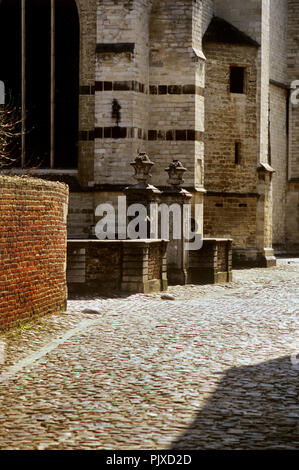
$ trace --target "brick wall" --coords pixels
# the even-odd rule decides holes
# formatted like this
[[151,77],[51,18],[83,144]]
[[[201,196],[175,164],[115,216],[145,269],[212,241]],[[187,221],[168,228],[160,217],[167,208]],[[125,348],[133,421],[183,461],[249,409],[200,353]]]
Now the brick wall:
[[65,274],[66,266],[66,221],[68,198],[68,190],[65,185],[36,179],[0,176],[0,324],[0,329],[6,328],[15,324],[20,320],[27,320],[33,317],[63,311],[66,306],[67,294]]

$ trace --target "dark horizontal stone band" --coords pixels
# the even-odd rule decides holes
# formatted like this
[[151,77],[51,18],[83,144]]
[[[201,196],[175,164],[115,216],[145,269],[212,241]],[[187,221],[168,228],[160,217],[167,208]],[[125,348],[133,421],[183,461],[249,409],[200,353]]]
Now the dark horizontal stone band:
[[139,128],[131,127],[119,127],[117,126],[113,127],[98,127],[93,130],[87,131],[79,131],[79,141],[90,141],[96,139],[100,139],[109,138],[116,139],[137,138],[143,140],[147,140],[147,131]]
[[161,130],[148,130],[148,140],[151,141],[161,140],[172,141],[203,141],[203,137],[204,135],[203,131],[191,130],[176,130],[172,129],[167,131]]
[[81,85],[79,88],[79,94],[82,95],[94,95],[95,91],[95,86],[93,85]]
[[118,139],[135,138],[143,140],[156,141],[197,141],[202,142],[204,134],[202,131],[190,130],[149,130],[147,131],[143,129],[132,127],[98,127],[91,131],[79,131],[79,141],[88,141],[96,139],[106,139],[104,138]]
[[200,96],[204,96],[204,89],[205,88],[194,85],[190,85],[186,84],[188,85],[150,85],[149,90],[150,94],[153,95],[164,95],[168,94],[172,95],[187,94],[195,95],[196,94]]
[[116,54],[130,52],[130,53],[134,53],[135,45],[135,43],[98,43],[96,46],[96,53],[101,53],[99,54],[108,53],[114,53]]
[[230,192],[209,191],[209,189],[206,194],[206,197],[214,197],[233,198],[258,198],[261,196],[257,193],[241,193],[235,192],[228,193]]
[[93,141],[95,137],[94,136],[95,133],[94,130],[91,130],[87,131],[79,131],[79,133],[78,137],[79,141]]
[[95,84],[95,90],[96,92],[101,91],[134,91],[142,93],[145,93],[145,85],[139,82],[135,81],[131,80],[133,81],[96,81]]
[[139,128],[133,127],[120,127],[116,126],[114,127],[102,127],[104,128],[98,127],[94,129],[94,135],[95,139],[102,139],[109,138],[116,139],[137,138],[143,140],[147,140],[147,131]]
[[[84,95],[91,95],[96,92],[109,91],[133,91],[141,93],[147,93],[146,85],[137,81],[132,80],[130,81],[96,81],[94,85],[83,85],[79,87],[79,94]],[[204,96],[204,88],[194,85],[186,84],[188,85],[149,85],[149,95],[171,95],[188,94],[195,95]]]

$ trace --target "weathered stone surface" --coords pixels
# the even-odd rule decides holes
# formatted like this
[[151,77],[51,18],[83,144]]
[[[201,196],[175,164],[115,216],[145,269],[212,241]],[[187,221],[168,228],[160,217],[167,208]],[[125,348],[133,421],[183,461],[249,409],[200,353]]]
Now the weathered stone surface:
[[68,260],[67,273],[68,287],[71,294],[84,293],[95,294],[93,293],[109,294],[116,292],[145,293],[162,291],[167,289],[166,266],[166,252],[167,242],[162,240],[68,240]]

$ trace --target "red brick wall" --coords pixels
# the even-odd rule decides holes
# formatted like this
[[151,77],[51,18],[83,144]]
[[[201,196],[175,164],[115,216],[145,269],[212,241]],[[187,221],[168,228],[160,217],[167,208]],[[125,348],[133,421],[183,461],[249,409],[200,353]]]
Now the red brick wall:
[[33,317],[62,311],[66,307],[67,293],[65,273],[66,265],[66,219],[68,199],[68,189],[66,185],[36,179],[4,176],[0,176],[0,330],[16,324],[20,320],[27,320]]

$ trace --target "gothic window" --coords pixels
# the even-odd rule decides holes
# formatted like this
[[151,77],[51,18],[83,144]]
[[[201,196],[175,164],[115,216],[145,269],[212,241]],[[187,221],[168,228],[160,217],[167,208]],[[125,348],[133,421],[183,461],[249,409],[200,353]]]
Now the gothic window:
[[77,168],[79,68],[79,19],[75,0],[0,0],[0,48],[1,56],[0,79],[5,85],[5,101],[19,110],[22,126],[22,133],[15,158],[19,167],[38,166],[42,168]]

